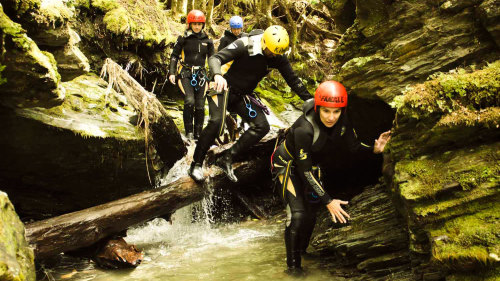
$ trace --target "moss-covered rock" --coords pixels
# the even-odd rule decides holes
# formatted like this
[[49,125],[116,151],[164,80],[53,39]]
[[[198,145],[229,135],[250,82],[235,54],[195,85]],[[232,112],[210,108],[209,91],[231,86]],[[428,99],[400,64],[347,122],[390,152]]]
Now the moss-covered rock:
[[7,81],[2,90],[2,94],[0,97],[2,104],[12,107],[40,106],[45,107],[61,103],[64,97],[64,91],[60,84],[60,76],[57,70],[56,62],[51,54],[40,50],[36,44],[26,34],[24,29],[18,24],[9,19],[0,6],[0,29],[3,35],[0,38],[0,46],[3,46],[0,58],[0,64],[5,66],[2,75]]
[[0,191],[0,280],[13,281],[34,281],[36,277],[35,275],[34,256],[33,250],[29,247],[25,237],[25,231],[24,226],[17,215],[6,193]]
[[[453,147],[460,147],[482,139],[490,139],[499,135],[498,128],[500,124],[500,60],[480,70],[468,73],[464,70],[459,70],[451,74],[437,74],[432,76],[430,80],[422,84],[418,84],[407,90],[405,94],[395,98],[393,104],[397,109],[397,118],[393,138],[389,146],[390,151],[398,158],[407,157],[413,157],[434,149],[449,150]],[[408,142],[411,138],[412,142]]]
[[4,157],[0,164],[0,176],[3,180],[4,186],[22,217],[40,219],[81,209],[100,204],[151,188],[151,184],[148,178],[145,157],[145,142],[142,130],[136,126],[138,117],[136,112],[128,102],[124,95],[116,93],[113,89],[108,89],[108,84],[96,75],[90,74],[63,83],[67,91],[67,97],[61,105],[49,108],[19,108],[12,111],[3,109],[0,119],[5,124],[0,142],[0,149]]
[[[417,270],[438,278],[449,275],[452,280],[475,280],[469,278],[481,276],[490,281],[499,264],[500,238],[499,226],[500,216],[500,145],[498,141],[500,134],[498,129],[500,125],[499,62],[497,61],[481,70],[467,71],[460,69],[448,74],[439,73],[431,76],[429,81],[414,86],[403,95],[395,99],[394,104],[398,109],[393,130],[393,137],[388,147],[392,159],[396,161],[392,183],[392,189],[407,220],[410,233],[410,249],[414,258],[412,262]],[[480,276],[474,273],[481,272]]]
[[133,40],[142,41],[151,46],[155,44],[157,45],[163,41],[170,42],[176,39],[172,36],[167,24],[170,21],[158,0],[153,0],[127,1],[125,0],[95,0],[90,2],[90,6],[99,10],[104,14],[103,20],[108,31],[116,36],[128,36]]

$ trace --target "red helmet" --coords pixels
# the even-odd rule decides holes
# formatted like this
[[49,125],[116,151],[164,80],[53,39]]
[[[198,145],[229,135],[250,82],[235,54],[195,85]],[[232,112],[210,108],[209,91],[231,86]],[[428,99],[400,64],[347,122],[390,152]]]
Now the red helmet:
[[205,23],[206,19],[204,14],[202,11],[198,10],[192,10],[188,13],[187,18],[187,22],[188,26],[190,23],[196,22]]
[[314,110],[317,111],[317,106],[332,107],[347,107],[347,92],[344,86],[340,83],[336,81],[325,81],[319,85],[315,92],[314,106]]

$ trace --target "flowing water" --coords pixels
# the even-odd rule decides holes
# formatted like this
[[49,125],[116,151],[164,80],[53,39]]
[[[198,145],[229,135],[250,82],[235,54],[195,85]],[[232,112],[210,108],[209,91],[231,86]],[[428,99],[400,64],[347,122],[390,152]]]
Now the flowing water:
[[[137,268],[124,270],[106,270],[98,268],[93,261],[66,256],[54,267],[44,269],[46,275],[42,280],[89,280],[104,281],[167,280],[171,281],[204,280],[208,281],[231,280],[298,280],[283,273],[286,268],[284,238],[284,221],[279,219],[260,221],[249,220],[245,222],[221,225],[213,224],[212,208],[213,194],[209,194],[203,201],[176,211],[172,217],[172,223],[159,218],[128,230],[125,239],[129,244],[134,244],[144,252],[144,260]],[[345,280],[332,277],[326,269],[322,268],[321,259],[302,261],[307,271],[307,277],[300,280]],[[166,177],[161,180],[161,185],[167,184],[185,175],[195,146],[191,145],[188,149],[188,155],[177,162]],[[196,222],[192,221],[194,217],[198,218]]]
[[[97,280],[101,281],[130,280],[183,280],[297,280],[288,276],[283,272],[285,268],[285,250],[283,236],[284,224],[281,220],[259,221],[250,220],[242,223],[217,226],[211,224],[206,220],[199,222],[191,223],[192,211],[192,205],[180,210],[173,215],[172,224],[162,219],[155,219],[141,226],[129,229],[125,238],[127,242],[138,246],[144,253],[144,260],[136,269],[118,270],[106,270],[98,268],[93,262],[83,259],[64,257],[58,266],[45,270],[51,277],[44,280]],[[304,260],[303,263],[308,273],[306,278],[300,280],[334,280],[327,270],[322,268],[321,260]]]

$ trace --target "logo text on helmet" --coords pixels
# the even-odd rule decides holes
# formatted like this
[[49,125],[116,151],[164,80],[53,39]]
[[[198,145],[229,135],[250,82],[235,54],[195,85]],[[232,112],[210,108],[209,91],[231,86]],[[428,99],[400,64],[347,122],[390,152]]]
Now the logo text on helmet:
[[344,103],[344,97],[335,97],[327,96],[323,96],[319,99],[322,101],[327,102],[340,103]]

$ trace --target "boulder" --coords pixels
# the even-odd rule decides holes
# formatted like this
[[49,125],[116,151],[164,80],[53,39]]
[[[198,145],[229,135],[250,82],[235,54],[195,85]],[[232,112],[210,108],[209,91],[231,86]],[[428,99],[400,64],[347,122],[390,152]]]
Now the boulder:
[[29,247],[25,237],[25,229],[23,224],[16,213],[13,206],[6,193],[0,191],[0,276],[0,280],[25,281],[35,281],[36,278],[35,273],[34,257],[33,250]]
[[6,66],[2,72],[2,77],[6,79],[6,83],[2,88],[0,95],[0,103],[9,107],[50,107],[61,103],[64,98],[64,89],[60,84],[60,76],[57,70],[56,63],[52,54],[40,50],[33,40],[28,37],[24,29],[18,24],[14,22],[5,14],[0,5],[0,29],[3,35],[0,39],[0,44],[4,50],[0,59],[0,65]]
[[62,83],[67,90],[67,96],[62,105],[47,109],[39,107],[31,108],[4,109],[0,111],[0,119],[4,125],[0,140],[0,150],[3,156],[0,162],[0,180],[4,189],[8,191],[14,204],[24,219],[40,219],[86,208],[152,188],[146,168],[144,135],[141,129],[136,126],[138,118],[137,114],[124,96],[108,88],[108,83],[92,73],[77,78],[71,81]]

